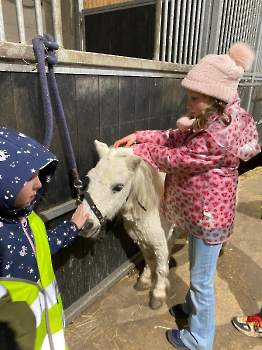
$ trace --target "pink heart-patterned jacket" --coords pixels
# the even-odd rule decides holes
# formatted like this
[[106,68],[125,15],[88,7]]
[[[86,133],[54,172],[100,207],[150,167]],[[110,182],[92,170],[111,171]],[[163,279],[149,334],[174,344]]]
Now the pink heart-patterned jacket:
[[190,130],[183,132],[178,129],[164,131],[152,130],[136,132],[136,142],[140,144],[134,148],[134,153],[148,162],[158,170],[166,173],[165,188],[162,208],[166,219],[211,244],[217,244],[227,241],[232,235],[235,214],[239,159],[248,160],[255,155],[260,152],[257,130],[253,118],[245,110],[240,107],[240,101],[237,94],[235,99],[227,105],[227,111],[231,114],[232,122],[228,127],[215,115],[211,117],[209,125],[204,130],[197,132]]

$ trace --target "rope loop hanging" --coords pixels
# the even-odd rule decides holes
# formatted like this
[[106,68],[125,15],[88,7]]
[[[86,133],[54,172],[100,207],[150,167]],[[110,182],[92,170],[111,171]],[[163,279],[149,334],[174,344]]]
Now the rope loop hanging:
[[53,129],[53,113],[52,104],[50,96],[46,71],[46,61],[48,65],[48,77],[50,80],[52,88],[54,94],[54,98],[62,128],[70,163],[71,172],[79,200],[80,195],[80,191],[82,187],[82,183],[79,176],[72,146],[68,129],[63,107],[54,72],[54,66],[59,62],[55,55],[54,51],[59,49],[59,45],[55,43],[53,37],[49,34],[44,34],[43,36],[37,35],[32,41],[34,50],[37,56],[38,64],[38,70],[44,108],[45,118],[45,135],[43,145],[49,149],[51,144]]

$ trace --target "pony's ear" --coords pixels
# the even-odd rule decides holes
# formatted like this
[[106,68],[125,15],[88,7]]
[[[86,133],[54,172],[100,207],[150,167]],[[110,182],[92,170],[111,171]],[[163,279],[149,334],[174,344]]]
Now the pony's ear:
[[99,158],[101,158],[109,152],[109,147],[104,143],[100,142],[97,140],[95,140],[94,143],[95,146],[99,156]]
[[126,163],[129,170],[135,171],[135,170],[140,163],[142,159],[142,158],[139,157],[135,155],[132,155],[128,157],[127,156]]

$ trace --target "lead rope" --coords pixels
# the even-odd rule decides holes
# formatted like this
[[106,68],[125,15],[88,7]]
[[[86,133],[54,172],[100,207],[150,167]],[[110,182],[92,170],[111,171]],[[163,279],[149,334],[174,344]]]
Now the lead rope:
[[74,186],[77,192],[77,201],[80,201],[80,191],[83,185],[78,172],[70,137],[64,112],[56,80],[53,66],[59,62],[53,51],[59,49],[58,44],[54,42],[53,37],[49,34],[44,34],[43,36],[37,35],[32,41],[34,49],[37,55],[39,76],[44,107],[46,126],[44,142],[44,146],[49,149],[51,143],[53,128],[53,113],[45,67],[45,60],[48,64],[48,69],[49,77],[54,94],[56,106],[57,106],[59,117],[62,127],[64,137],[69,158],[70,168],[74,183]]

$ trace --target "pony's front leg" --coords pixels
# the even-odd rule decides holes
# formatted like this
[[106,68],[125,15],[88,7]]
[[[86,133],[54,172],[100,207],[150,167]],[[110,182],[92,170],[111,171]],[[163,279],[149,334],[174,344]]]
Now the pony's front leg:
[[152,284],[152,268],[155,269],[155,267],[151,265],[154,261],[154,256],[153,251],[148,249],[148,248],[141,246],[140,247],[144,258],[146,263],[143,271],[139,277],[137,282],[134,286],[134,289],[138,291],[142,291],[150,288]]
[[139,277],[137,282],[134,286],[134,289],[138,291],[142,291],[146,290],[150,288],[152,284],[151,276],[152,276],[151,272],[151,268],[146,264],[142,273]]
[[160,249],[155,249],[155,255],[156,267],[153,276],[153,284],[151,290],[151,296],[149,306],[153,309],[157,309],[161,307],[166,299],[167,295],[169,291],[170,285],[169,281],[167,277],[169,272],[169,254],[167,245],[163,244]]

